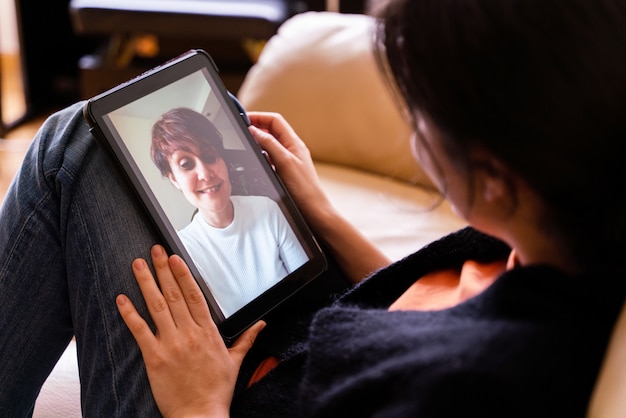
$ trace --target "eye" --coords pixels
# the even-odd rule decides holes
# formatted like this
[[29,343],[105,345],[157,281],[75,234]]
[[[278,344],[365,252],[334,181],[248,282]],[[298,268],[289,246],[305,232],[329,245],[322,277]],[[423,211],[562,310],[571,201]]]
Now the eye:
[[181,158],[178,163],[179,167],[183,169],[184,170],[191,170],[195,168],[195,163],[193,159],[189,158]]
[[202,155],[202,159],[203,163],[208,164],[215,164],[217,161],[219,157],[219,156],[213,153],[204,153],[206,154]]

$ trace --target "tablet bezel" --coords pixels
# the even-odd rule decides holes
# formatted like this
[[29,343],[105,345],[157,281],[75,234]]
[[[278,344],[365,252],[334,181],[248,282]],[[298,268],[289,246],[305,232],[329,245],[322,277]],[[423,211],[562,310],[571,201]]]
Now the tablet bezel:
[[[326,259],[315,238],[303,219],[285,187],[249,131],[247,118],[235,98],[227,91],[209,54],[202,50],[193,49],[125,83],[87,100],[83,108],[84,115],[98,143],[113,160],[131,186],[136,196],[159,233],[168,252],[179,254],[187,262],[194,277],[205,295],[212,315],[224,340],[228,342],[237,337],[240,333],[325,271]],[[240,140],[249,145],[271,183],[280,196],[281,205],[290,224],[310,260],[226,319],[177,234],[166,214],[128,150],[124,142],[105,119],[106,115],[199,70],[207,77],[207,81],[235,128]]]

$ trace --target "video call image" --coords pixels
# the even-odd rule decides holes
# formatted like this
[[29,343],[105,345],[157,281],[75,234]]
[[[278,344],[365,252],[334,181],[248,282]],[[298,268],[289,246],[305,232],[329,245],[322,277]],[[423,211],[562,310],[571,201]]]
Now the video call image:
[[194,73],[108,114],[104,120],[121,139],[191,259],[202,279],[207,284],[225,319],[308,261],[307,254],[289,222],[289,217],[280,204],[281,198],[257,157],[257,152],[241,137],[238,129],[214,92],[202,70]]

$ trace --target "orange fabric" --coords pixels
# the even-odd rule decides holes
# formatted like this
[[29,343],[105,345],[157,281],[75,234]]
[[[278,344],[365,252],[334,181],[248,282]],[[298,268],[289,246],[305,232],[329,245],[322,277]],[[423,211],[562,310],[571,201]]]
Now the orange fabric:
[[513,268],[516,262],[515,253],[511,252],[509,259],[490,263],[479,263],[475,261],[469,260],[464,263],[460,270],[450,269],[429,273],[418,280],[390,306],[389,310],[438,310],[452,307],[478,294],[488,287],[496,278],[506,270]]
[[[505,271],[513,268],[516,263],[515,251],[512,251],[508,259],[489,263],[481,263],[471,260],[466,261],[460,270],[450,269],[429,273],[418,280],[410,287],[390,306],[389,310],[435,310],[449,308],[470,298],[480,293],[495,281],[495,279]],[[269,357],[259,364],[249,382],[248,387],[262,379],[267,373],[279,364],[279,360],[274,357]]]
[[264,377],[265,375],[279,364],[279,360],[275,357],[271,356],[261,362],[253,374],[248,383],[248,387],[249,387]]

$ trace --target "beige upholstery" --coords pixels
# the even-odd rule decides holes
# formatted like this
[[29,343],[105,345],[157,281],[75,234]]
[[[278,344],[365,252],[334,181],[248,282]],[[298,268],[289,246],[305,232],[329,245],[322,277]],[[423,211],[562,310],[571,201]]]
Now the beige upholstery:
[[337,209],[382,250],[391,260],[397,260],[415,251],[430,242],[462,227],[466,224],[455,215],[446,202],[441,202],[438,196],[428,191],[391,178],[352,169],[332,164],[318,162],[316,166],[323,185]]
[[389,92],[375,64],[371,44],[372,18],[364,15],[350,15],[327,12],[310,12],[294,16],[280,27],[277,35],[271,38],[257,62],[248,73],[238,93],[239,98],[249,110],[277,111],[283,114],[309,146],[315,159],[377,173],[421,184],[431,184],[412,157],[409,140],[411,130],[402,117],[396,102]]
[[626,417],[626,305],[622,311],[614,330],[595,389],[594,393],[591,400],[588,415],[589,418],[622,418]]

